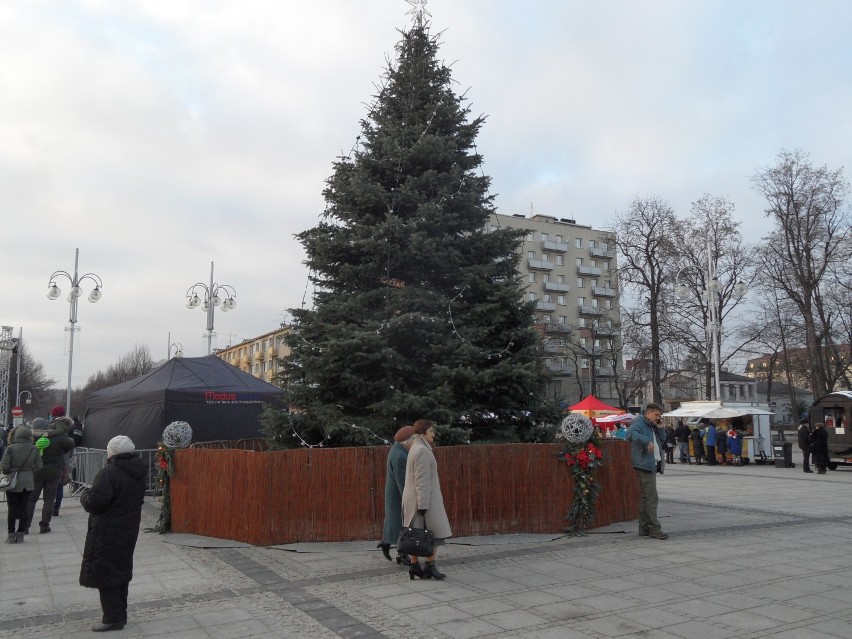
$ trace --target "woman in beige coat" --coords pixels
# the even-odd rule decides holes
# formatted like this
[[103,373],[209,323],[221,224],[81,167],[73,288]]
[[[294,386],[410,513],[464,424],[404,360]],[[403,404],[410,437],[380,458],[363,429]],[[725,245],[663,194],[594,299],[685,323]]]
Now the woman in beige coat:
[[[444,505],[438,476],[436,460],[432,451],[432,445],[435,435],[434,424],[427,420],[419,420],[414,423],[414,440],[409,452],[406,466],[405,485],[402,497],[403,519],[403,526],[422,524],[433,532],[436,547],[443,544],[445,539],[453,536]],[[417,577],[424,579],[443,579],[447,576],[435,567],[435,553],[421,566],[417,556],[411,556],[410,579]]]

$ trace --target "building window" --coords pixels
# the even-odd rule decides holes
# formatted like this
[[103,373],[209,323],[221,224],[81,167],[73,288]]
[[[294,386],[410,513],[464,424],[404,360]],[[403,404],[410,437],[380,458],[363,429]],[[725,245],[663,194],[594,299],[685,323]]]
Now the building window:
[[558,323],[563,325],[567,324],[567,316],[564,315],[560,315],[558,319]]
[[536,253],[533,251],[529,251],[528,254],[528,258],[533,260],[536,259]]
[[529,230],[526,234],[525,239],[527,241],[534,241],[534,232],[530,231]]
[[555,238],[556,242],[560,243],[563,242],[563,236],[559,235],[556,235]]
[[542,319],[543,323],[550,323],[551,319],[549,315],[543,315]]
[[559,295],[557,298],[558,304],[563,306],[566,305],[566,299],[564,295]]
[[582,317],[581,316],[578,320],[578,323],[579,327],[586,327],[587,325],[586,318]]
[[612,309],[612,300],[608,299],[606,299],[604,304],[604,308],[608,309]]
[[590,240],[589,243],[589,247],[592,248],[596,248],[596,241],[594,240]]
[[588,369],[590,366],[590,360],[585,358],[584,358],[580,360],[580,367],[584,369]]
[[544,273],[542,279],[543,282],[549,282],[550,280],[550,274],[546,273]]
[[564,256],[562,255],[558,255],[556,259],[556,263],[561,266],[564,265]]
[[583,258],[576,258],[575,260],[576,266],[582,266],[583,264]]
[[581,278],[577,278],[577,287],[579,288],[583,288],[585,287],[584,278],[580,277]]
[[542,256],[542,260],[545,261],[550,261],[550,255],[545,253],[543,253]]
[[578,248],[583,248],[583,242],[582,238],[576,238],[575,241],[575,247]]
[[585,297],[578,297],[577,299],[579,307],[585,305],[586,299],[585,301]]
[[601,242],[600,247],[602,250],[607,251],[608,249],[608,243],[606,242]]
[[585,347],[583,348],[587,347],[588,343],[588,338],[584,337],[581,337],[579,340],[580,346]]
[[552,303],[552,295],[550,294],[544,294],[544,296],[543,301],[547,303]]
[[592,259],[590,259],[589,264],[592,267],[596,267],[597,265],[597,264],[596,260]]
[[532,272],[531,271],[528,275],[529,279],[528,281],[532,283],[535,283],[536,281],[536,274]]
[[597,288],[598,286],[598,280],[596,279],[591,279],[590,282],[590,286],[594,288]]
[[528,300],[531,301],[536,301],[537,299],[537,293],[533,292],[528,292]]
[[593,298],[591,301],[592,303],[592,307],[597,308],[598,308],[599,304],[599,300],[597,298]]
[[563,283],[565,282],[564,275],[557,275],[557,282],[559,283]]
[[541,241],[547,241],[548,239],[548,234],[546,233],[541,233]]

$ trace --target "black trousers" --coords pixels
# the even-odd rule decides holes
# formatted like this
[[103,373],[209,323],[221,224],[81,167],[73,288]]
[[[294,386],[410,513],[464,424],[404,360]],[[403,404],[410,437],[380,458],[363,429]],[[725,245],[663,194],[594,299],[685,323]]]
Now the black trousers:
[[[6,492],[6,497],[8,509],[7,522],[9,533],[19,532],[23,532],[27,525],[27,506],[29,498],[29,491],[24,490],[19,492]],[[14,526],[17,520],[17,532]]]
[[102,622],[106,624],[122,623],[126,623],[127,619],[128,583],[123,585],[111,588],[98,588],[103,613]]
[[803,471],[806,472],[810,471],[810,460],[811,454],[809,450],[802,449],[803,461]]
[[34,482],[34,489],[30,494],[27,514],[28,518],[26,527],[29,528],[32,523],[35,513],[36,507],[39,497],[43,495],[42,513],[40,523],[49,524],[51,520],[54,507],[54,503],[60,478],[58,477],[53,479]]

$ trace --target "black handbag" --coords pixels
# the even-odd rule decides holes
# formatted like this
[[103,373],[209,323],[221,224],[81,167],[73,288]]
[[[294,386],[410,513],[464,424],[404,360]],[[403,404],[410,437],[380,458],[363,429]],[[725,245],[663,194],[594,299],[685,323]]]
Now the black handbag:
[[425,517],[424,520],[424,528],[417,528],[413,526],[414,521],[418,515],[415,514],[408,526],[404,526],[401,531],[397,543],[397,550],[398,554],[411,555],[418,557],[429,557],[433,555],[435,550],[435,545],[433,532],[425,528]]

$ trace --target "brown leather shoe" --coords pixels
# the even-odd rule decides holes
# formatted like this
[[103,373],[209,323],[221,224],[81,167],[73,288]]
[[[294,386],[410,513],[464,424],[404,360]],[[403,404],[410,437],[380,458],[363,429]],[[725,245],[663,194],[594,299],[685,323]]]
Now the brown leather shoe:
[[649,538],[657,539],[660,540],[664,540],[669,538],[669,535],[661,530],[659,531],[653,532],[649,534]]

